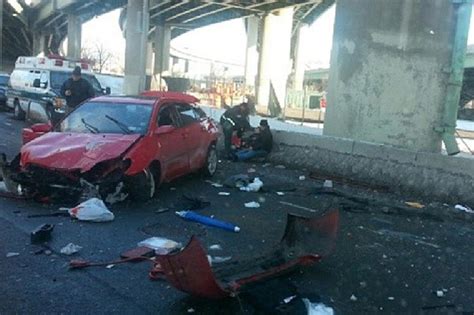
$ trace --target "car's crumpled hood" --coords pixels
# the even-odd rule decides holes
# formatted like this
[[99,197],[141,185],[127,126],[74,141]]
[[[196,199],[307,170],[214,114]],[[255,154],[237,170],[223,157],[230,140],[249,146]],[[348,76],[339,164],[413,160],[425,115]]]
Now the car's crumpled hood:
[[25,166],[29,164],[33,164],[44,167],[59,170],[79,170],[82,172],[87,172],[99,162],[116,158],[122,154],[141,137],[139,134],[128,135],[116,134],[99,134],[77,133],[66,133],[50,132],[24,145],[21,150],[21,165]]

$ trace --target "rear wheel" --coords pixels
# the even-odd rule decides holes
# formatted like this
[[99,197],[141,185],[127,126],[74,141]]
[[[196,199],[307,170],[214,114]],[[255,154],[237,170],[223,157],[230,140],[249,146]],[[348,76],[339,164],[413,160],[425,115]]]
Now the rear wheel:
[[217,155],[217,151],[215,145],[211,145],[209,148],[205,164],[202,169],[202,173],[207,177],[212,177],[215,173],[217,170],[218,159]]
[[140,173],[130,177],[128,181],[128,189],[130,193],[131,198],[136,201],[143,202],[147,201],[153,197],[155,193],[156,189],[156,185],[155,178],[152,172],[147,168]]
[[18,100],[15,100],[14,103],[14,110],[13,114],[15,119],[20,120],[24,120],[25,118],[25,113],[21,108]]

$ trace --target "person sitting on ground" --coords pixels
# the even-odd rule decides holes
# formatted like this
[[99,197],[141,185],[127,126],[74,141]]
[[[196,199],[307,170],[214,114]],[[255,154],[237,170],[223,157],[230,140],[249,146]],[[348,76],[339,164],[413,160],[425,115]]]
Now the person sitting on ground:
[[247,103],[240,103],[242,104],[233,107],[225,111],[221,117],[220,122],[222,126],[224,135],[225,153],[228,158],[232,158],[232,137],[234,132],[241,133],[246,130],[250,130],[251,128],[249,121],[249,108]]
[[254,158],[265,157],[271,152],[273,145],[273,139],[271,131],[267,120],[260,120],[260,126],[256,128],[255,133],[250,142],[250,147],[247,149],[240,150],[235,153],[235,156],[238,161],[244,161],[249,160]]

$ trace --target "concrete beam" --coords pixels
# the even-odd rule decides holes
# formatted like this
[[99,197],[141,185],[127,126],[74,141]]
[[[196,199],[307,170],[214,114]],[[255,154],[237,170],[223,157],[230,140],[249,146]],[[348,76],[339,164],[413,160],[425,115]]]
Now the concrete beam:
[[46,52],[46,38],[44,34],[38,33],[34,33],[33,36],[33,55],[36,56],[42,53],[45,54]]
[[293,90],[303,91],[303,86],[305,73],[306,61],[304,57],[302,45],[308,40],[309,26],[306,24],[300,24],[298,28],[296,35],[295,33],[296,38],[295,45],[293,60]]
[[245,82],[245,86],[255,88],[256,82],[255,81],[258,69],[258,41],[260,18],[255,16],[254,16],[245,19],[247,34],[247,43],[245,61],[245,76],[244,74]]
[[67,57],[74,59],[79,59],[81,54],[82,27],[82,23],[79,17],[70,13],[68,16],[68,32],[67,36],[68,40],[67,51]]

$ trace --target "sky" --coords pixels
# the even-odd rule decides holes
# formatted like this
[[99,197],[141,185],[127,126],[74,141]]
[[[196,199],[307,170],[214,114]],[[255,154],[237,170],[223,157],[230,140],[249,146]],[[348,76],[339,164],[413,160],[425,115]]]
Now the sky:
[[[190,31],[172,40],[171,44],[172,48],[202,57],[234,64],[243,65],[245,61],[246,34],[243,19],[236,19]],[[325,68],[329,67],[330,53],[332,45],[333,28],[335,15],[335,6],[334,5],[309,27],[309,36],[311,40],[303,42],[303,49],[307,69]],[[121,10],[116,10],[95,18],[84,24],[82,36],[83,46],[100,41],[123,62],[123,57],[125,49],[125,42],[117,20]],[[474,15],[472,16],[468,44],[474,44]]]

